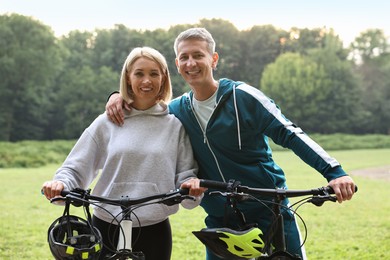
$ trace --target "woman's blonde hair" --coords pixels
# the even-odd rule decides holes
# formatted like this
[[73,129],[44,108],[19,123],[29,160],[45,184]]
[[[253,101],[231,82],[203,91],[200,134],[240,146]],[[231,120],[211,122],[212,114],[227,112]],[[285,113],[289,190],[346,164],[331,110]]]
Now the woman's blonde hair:
[[132,69],[133,64],[141,57],[149,59],[157,63],[159,66],[163,75],[163,83],[161,87],[160,93],[157,98],[156,102],[160,102],[169,103],[172,97],[172,90],[170,76],[167,63],[165,57],[158,51],[152,48],[148,47],[137,47],[132,50],[126,59],[122,69],[120,81],[120,93],[125,102],[129,104],[133,102],[133,92],[131,87],[128,83],[128,74]]

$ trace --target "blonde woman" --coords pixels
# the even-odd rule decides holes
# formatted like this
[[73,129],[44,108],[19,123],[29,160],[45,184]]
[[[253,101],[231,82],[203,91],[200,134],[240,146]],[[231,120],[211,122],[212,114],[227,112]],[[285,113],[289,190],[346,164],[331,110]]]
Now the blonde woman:
[[[199,182],[196,177],[197,171],[197,165],[194,159],[191,144],[182,124],[175,116],[168,114],[167,103],[171,100],[172,90],[169,72],[165,58],[156,50],[148,47],[139,47],[131,51],[124,64],[121,75],[120,86],[120,94],[131,110],[126,112],[123,127],[111,123],[105,114],[100,115],[83,133],[63,164],[57,171],[52,181],[45,182],[42,189],[48,199],[58,196],[63,189],[69,190],[79,187],[84,189],[88,188],[94,179],[101,173],[92,194],[114,198],[120,198],[123,194],[132,197],[140,197],[168,191],[183,186],[196,189],[191,189],[190,194],[196,196],[200,195]],[[156,204],[141,208],[135,211],[139,223],[134,221],[133,238],[139,237],[133,248],[134,251],[142,251],[148,260],[157,259],[170,259],[172,245],[171,230],[168,216],[178,211],[178,205],[170,206]],[[104,206],[105,210],[95,207],[93,215],[93,223],[102,233],[104,246],[101,259],[105,258],[107,253],[116,246],[118,235],[114,227],[110,227],[110,223],[116,220],[112,218],[120,213],[120,207]],[[193,208],[199,204],[199,200],[183,206]]]

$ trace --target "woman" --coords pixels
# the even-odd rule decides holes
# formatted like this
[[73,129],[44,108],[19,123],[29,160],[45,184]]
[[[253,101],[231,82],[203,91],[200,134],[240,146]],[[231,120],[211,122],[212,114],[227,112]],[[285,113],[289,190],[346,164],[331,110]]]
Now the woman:
[[[190,142],[180,121],[174,116],[168,114],[167,104],[170,100],[172,95],[170,76],[165,58],[157,51],[148,47],[140,47],[131,51],[124,64],[121,75],[120,86],[120,94],[132,110],[126,112],[124,124],[121,128],[111,123],[105,114],[100,115],[83,133],[63,164],[57,171],[53,180],[43,183],[42,191],[48,199],[58,196],[63,189],[69,190],[79,187],[84,189],[88,188],[101,169],[100,175],[93,190],[94,195],[118,198],[123,195],[131,197],[139,197],[158,193],[167,192],[180,186],[190,188],[190,195],[200,196],[199,181],[196,177],[197,165],[194,159]],[[168,216],[178,211],[178,205],[168,207],[164,205],[154,204],[134,210],[138,220],[133,222],[133,238],[140,236],[133,247],[133,251],[142,251],[148,259],[170,259],[172,244],[171,231]],[[102,260],[114,245],[110,242],[114,240],[117,244],[117,233],[112,233],[115,229],[109,225],[120,212],[118,207],[104,205],[105,210],[94,208],[93,223],[102,233],[104,246],[101,256]],[[199,204],[199,198],[194,202],[187,202],[185,207],[192,208]]]

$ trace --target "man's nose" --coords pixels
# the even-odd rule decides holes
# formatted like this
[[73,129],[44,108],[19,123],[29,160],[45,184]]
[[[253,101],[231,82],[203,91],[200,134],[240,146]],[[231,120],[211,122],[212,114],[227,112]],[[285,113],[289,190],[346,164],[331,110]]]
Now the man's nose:
[[187,66],[194,66],[196,64],[195,60],[191,57],[189,57],[186,63]]

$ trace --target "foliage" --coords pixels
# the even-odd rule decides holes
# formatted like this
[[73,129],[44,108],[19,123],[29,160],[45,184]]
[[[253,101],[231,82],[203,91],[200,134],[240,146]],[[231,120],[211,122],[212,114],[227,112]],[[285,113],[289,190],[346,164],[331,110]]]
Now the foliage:
[[275,62],[267,66],[266,70],[264,71],[261,83],[261,90],[272,98],[275,102],[281,106],[282,110],[288,111],[288,117],[296,124],[304,126],[304,128],[310,130],[310,122],[305,125],[306,121],[315,118],[320,112],[319,103],[328,102],[327,98],[328,96],[330,81],[323,66],[312,61],[308,57],[295,53],[286,53],[279,56]]
[[56,74],[60,62],[58,53],[59,49],[52,31],[49,27],[22,15],[13,14],[0,16],[0,90],[0,121],[1,125],[0,140],[44,139],[44,129],[50,123],[45,116],[45,108],[50,104],[49,95],[53,80]]
[[32,139],[37,140],[74,139],[100,114],[104,111],[106,99],[109,93],[118,88],[120,70],[127,55],[135,47],[146,45],[157,49],[166,57],[170,70],[174,98],[189,90],[188,86],[177,72],[173,47],[174,40],[181,31],[191,27],[205,27],[212,33],[216,41],[216,49],[220,57],[217,69],[214,73],[217,78],[225,77],[245,82],[262,89],[278,103],[291,119],[308,131],[322,133],[373,133],[388,134],[390,117],[389,99],[390,83],[389,42],[381,30],[371,29],[359,35],[349,49],[344,48],[340,40],[331,29],[319,28],[310,29],[293,27],[287,31],[268,25],[257,25],[247,30],[240,31],[231,22],[220,19],[202,19],[196,24],[186,24],[176,25],[166,30],[161,29],[140,31],[119,24],[110,29],[97,29],[93,31],[72,31],[68,35],[56,38],[50,28],[30,17],[14,14],[0,16],[0,136],[0,140],[13,141]]
[[310,59],[323,68],[327,79],[321,86],[319,92],[323,94],[324,99],[316,104],[318,113],[312,117],[305,120],[309,120],[309,127],[308,131],[325,134],[338,132],[349,133],[356,133],[361,123],[364,112],[362,108],[362,90],[357,77],[353,73],[353,68],[351,63],[345,60],[340,59],[338,49],[334,49],[330,46],[322,49],[315,49],[310,52]]
[[356,74],[360,75],[362,83],[362,100],[364,100],[362,107],[365,113],[365,117],[362,118],[359,130],[362,133],[368,132],[375,133],[390,133],[390,75],[390,47],[388,43],[389,41],[380,30],[368,30],[357,37],[352,46],[355,48],[353,53],[355,60],[360,60],[362,61],[357,63],[355,68]]
[[352,54],[354,59],[358,61],[366,62],[379,56],[390,52],[390,47],[388,43],[388,40],[384,34],[383,30],[375,29],[368,29],[360,34],[355,40],[355,41],[351,43],[351,49],[353,50]]
[[236,63],[238,63],[236,75],[230,77],[234,79],[242,80],[255,87],[258,88],[264,69],[268,64],[272,64],[275,60],[283,51],[283,39],[285,36],[286,32],[278,29],[270,25],[263,26],[254,26],[249,30],[240,32],[239,43],[239,47],[235,49],[241,52],[233,52],[237,54]]
[[26,168],[39,167],[50,164],[59,164],[63,162],[68,154],[75,143],[75,141],[65,140],[58,140],[56,141],[23,141],[11,143],[12,142],[0,142],[0,168]]

